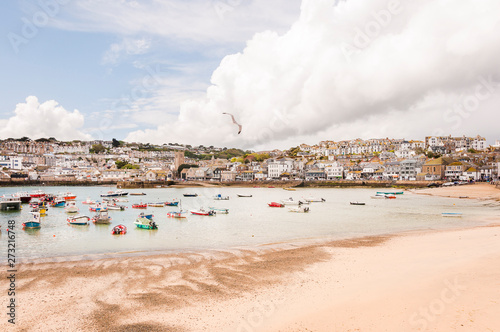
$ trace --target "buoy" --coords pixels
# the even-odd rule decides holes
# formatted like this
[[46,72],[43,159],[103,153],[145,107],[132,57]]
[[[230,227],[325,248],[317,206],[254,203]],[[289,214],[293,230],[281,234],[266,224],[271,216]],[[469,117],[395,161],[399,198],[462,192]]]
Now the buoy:
[[53,237],[57,236],[55,235],[54,233]]

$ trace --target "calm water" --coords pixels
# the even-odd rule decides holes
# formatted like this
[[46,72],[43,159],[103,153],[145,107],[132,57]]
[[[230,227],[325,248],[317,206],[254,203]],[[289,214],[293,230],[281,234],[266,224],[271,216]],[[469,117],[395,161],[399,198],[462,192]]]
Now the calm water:
[[[369,199],[378,190],[372,189],[299,189],[291,191],[275,188],[195,188],[177,189],[164,188],[160,189],[133,189],[128,192],[145,192],[147,196],[128,196],[129,202],[119,203],[129,207],[124,211],[110,211],[112,225],[69,226],[66,221],[67,215],[62,208],[50,208],[46,217],[42,217],[42,226],[40,230],[22,231],[21,224],[30,219],[29,206],[24,205],[21,212],[0,212],[0,244],[5,254],[7,246],[7,223],[9,219],[16,221],[16,256],[25,261],[41,258],[59,259],[90,258],[98,257],[102,254],[137,252],[179,251],[202,249],[220,249],[278,242],[290,240],[316,238],[339,239],[415,230],[440,229],[477,225],[492,222],[500,213],[500,207],[495,203],[472,200],[433,197],[406,193],[394,200]],[[231,212],[226,215],[219,214],[214,217],[188,215],[187,219],[171,219],[166,217],[166,213],[177,209],[173,207],[149,208],[146,211],[154,214],[159,229],[155,231],[137,229],[133,223],[142,210],[131,209],[131,204],[142,202],[163,202],[177,198],[181,200],[183,209],[196,209],[209,206],[227,208]],[[82,215],[93,215],[82,202],[88,197],[94,200],[100,200],[99,195],[115,188],[105,187],[42,187],[45,192],[54,193],[70,191],[77,195],[77,204]],[[292,197],[296,199],[312,197],[327,199],[325,203],[311,203],[308,214],[290,213],[287,208],[268,208],[267,203]],[[128,233],[123,236],[111,236],[112,226],[122,223],[128,227]],[[10,194],[20,191],[33,191],[38,188],[2,188],[0,194]],[[441,212],[463,212],[463,218],[442,218]],[[229,195],[230,201],[213,201],[215,194]],[[187,192],[194,192],[201,196],[195,198],[186,198],[181,195]],[[366,202],[367,206],[350,206],[349,201]],[[235,194],[252,194],[253,198],[238,198]],[[1,255],[0,262],[6,262],[6,255]]]

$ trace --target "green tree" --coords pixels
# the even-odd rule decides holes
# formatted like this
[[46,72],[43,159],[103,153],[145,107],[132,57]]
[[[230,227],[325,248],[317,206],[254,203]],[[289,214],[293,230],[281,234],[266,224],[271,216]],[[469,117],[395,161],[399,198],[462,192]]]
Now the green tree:
[[120,141],[119,141],[114,138],[112,140],[112,146],[115,148],[120,146],[121,145]]
[[197,168],[199,167],[198,165],[188,164],[181,164],[178,168],[177,170],[178,174],[182,174],[180,173],[185,169],[193,168]]
[[97,154],[104,152],[107,149],[101,144],[95,144],[89,149],[90,153]]

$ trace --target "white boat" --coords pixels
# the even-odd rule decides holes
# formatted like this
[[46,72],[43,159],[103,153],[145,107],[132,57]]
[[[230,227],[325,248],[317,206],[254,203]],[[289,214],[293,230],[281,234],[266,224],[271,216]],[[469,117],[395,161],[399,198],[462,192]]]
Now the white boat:
[[0,200],[0,210],[5,211],[16,211],[21,209],[21,199],[18,197],[7,197],[3,196]]
[[291,212],[302,213],[308,213],[310,211],[309,207],[305,206],[299,206],[297,207],[293,207],[289,208],[290,213]]
[[385,195],[374,195],[370,197],[373,199],[384,199],[386,198]]
[[285,205],[299,205],[299,201],[294,201],[292,197],[289,198],[285,200],[282,200],[281,203]]
[[225,208],[221,208],[209,207],[210,210],[214,211],[218,214],[227,214],[229,213],[229,209]]
[[327,201],[323,198],[308,197],[310,198],[305,198],[304,200],[310,203],[313,202],[325,202]]
[[124,192],[123,190],[117,190],[115,191],[109,191],[109,192],[105,194],[102,194],[99,196],[104,197],[115,197],[124,196],[128,195],[128,192]]
[[89,225],[89,223],[90,217],[86,216],[81,216],[77,215],[79,216],[69,217],[67,220],[68,224],[73,225],[80,226],[84,226]]
[[83,204],[92,205],[96,203],[96,201],[91,200],[90,196],[89,198],[88,196],[86,200],[81,203]]
[[140,213],[138,217],[134,223],[135,224],[137,228],[146,229],[158,229],[158,227],[152,218],[155,217],[151,214],[145,215],[147,214],[141,213]]
[[111,222],[111,217],[109,216],[107,211],[99,211],[92,219],[92,221],[96,224],[110,224]]
[[462,213],[442,213],[442,216],[445,217],[462,217]]
[[222,196],[221,194],[217,194],[219,195],[214,196],[214,200],[229,200],[229,196]]
[[65,206],[64,208],[66,213],[77,213],[79,210],[74,201],[68,201]]

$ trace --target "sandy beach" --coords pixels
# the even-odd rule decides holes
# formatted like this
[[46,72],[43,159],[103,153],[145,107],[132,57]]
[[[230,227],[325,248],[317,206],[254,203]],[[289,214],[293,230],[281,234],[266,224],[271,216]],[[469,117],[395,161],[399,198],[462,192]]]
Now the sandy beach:
[[[89,261],[38,263],[20,265],[16,281],[17,314],[15,327],[8,324],[5,315],[0,324],[1,330],[22,331],[453,331],[499,331],[500,324],[500,225],[492,225],[475,228],[441,231],[416,232],[320,243],[293,243],[216,251],[192,252],[154,256],[111,258]],[[480,193],[488,190],[482,185],[449,188],[468,188],[468,196],[490,198],[490,194]],[[433,194],[447,195],[448,187],[428,190]],[[4,290],[8,289],[8,281],[4,278],[0,284]],[[2,303],[8,303],[7,292],[2,292]]]
[[496,200],[500,201],[500,190],[495,187],[495,186],[488,183],[475,183],[477,184],[472,184],[456,186],[440,187],[436,188],[416,189],[411,191],[418,194],[422,194],[429,195],[445,197],[464,198],[487,200]]

